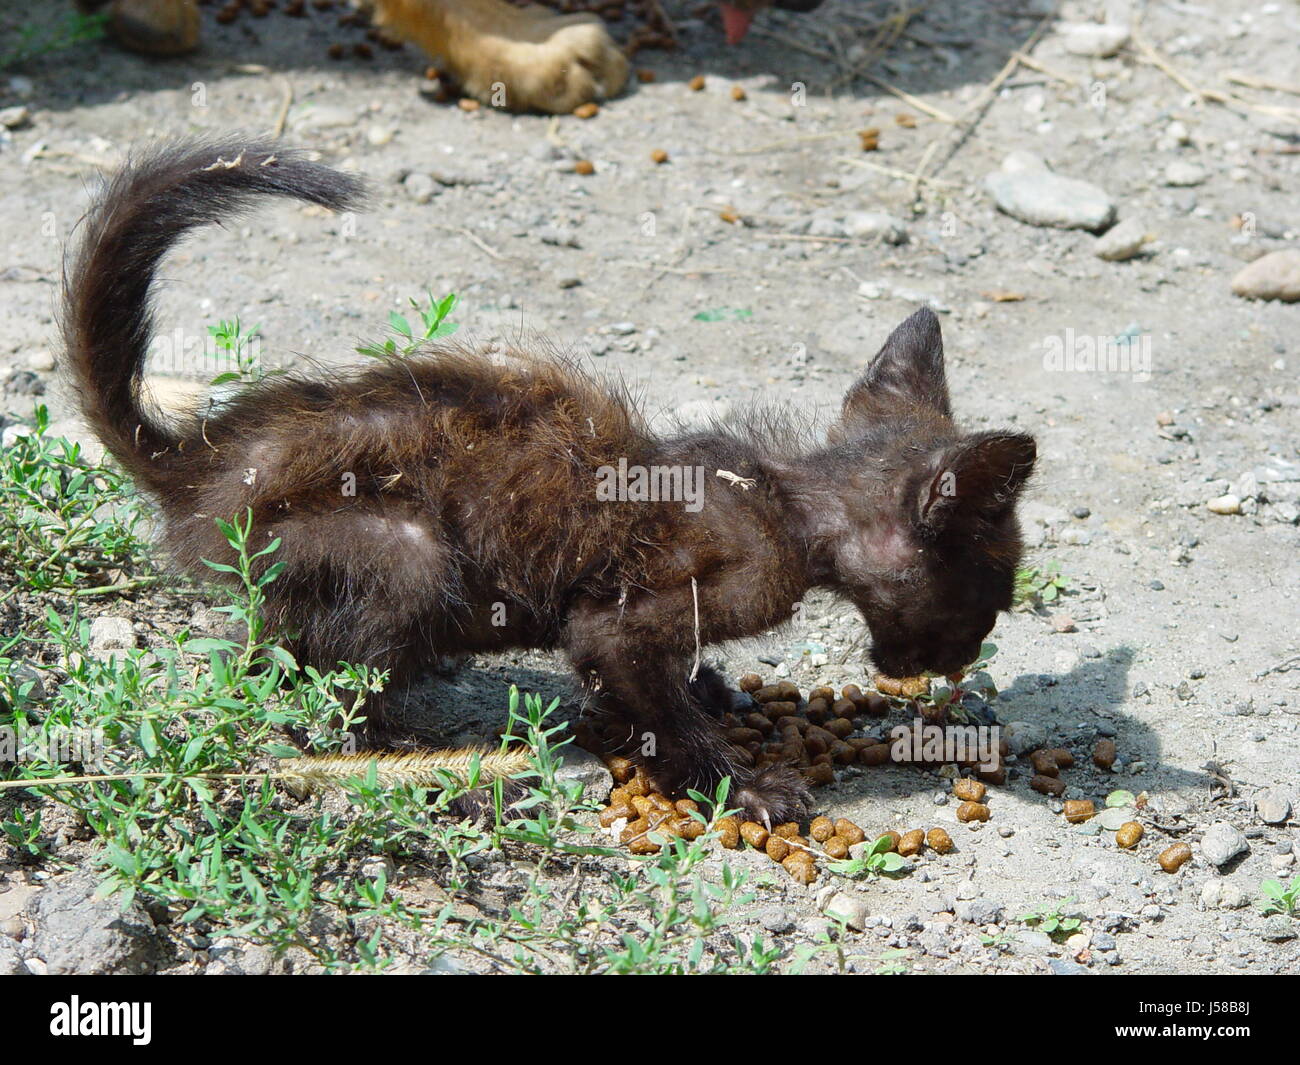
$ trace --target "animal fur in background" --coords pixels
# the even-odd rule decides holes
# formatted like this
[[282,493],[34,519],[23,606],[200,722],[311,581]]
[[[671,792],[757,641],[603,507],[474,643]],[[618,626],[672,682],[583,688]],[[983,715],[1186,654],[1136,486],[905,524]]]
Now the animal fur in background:
[[[63,319],[67,369],[89,425],[160,511],[163,544],[183,571],[212,580],[204,559],[230,561],[231,550],[214,522],[252,513],[254,548],[279,538],[283,573],[267,587],[269,620],[302,664],[328,671],[344,660],[390,671],[389,701],[440,654],[552,648],[563,653],[599,708],[628,722],[628,753],[666,793],[711,789],[726,775],[748,817],[775,822],[799,818],[808,797],[798,773],[784,765],[757,770],[748,754],[726,743],[717,721],[733,697],[720,675],[699,663],[702,647],[761,634],[786,622],[812,588],[829,589],[857,607],[871,633],[873,661],[887,674],[952,673],[974,660],[999,611],[1009,609],[1021,546],[1014,508],[1036,459],[1033,437],[1009,431],[963,432],[952,419],[938,320],[925,309],[899,325],[848,393],[826,441],[800,445],[756,416],[747,427],[656,436],[625,395],[567,362],[522,351],[498,359],[447,346],[340,375],[271,376],[206,413],[167,419],[142,399],[142,376],[151,338],[150,291],[160,260],[189,229],[233,218],[262,196],[287,196],[343,211],[363,198],[359,181],[276,144],[233,141],[173,144],[141,155],[117,174],[85,220],[83,242],[68,272]],[[367,702],[366,741],[380,747],[395,739],[384,701]],[[646,493],[629,488],[639,470],[680,491]]]
[[[371,11],[376,25],[397,39],[412,42],[438,61],[465,93],[485,103],[515,111],[566,113],[585,102],[616,96],[626,84],[629,68],[627,57],[610,36],[600,16],[586,12],[560,13],[539,5],[517,5],[505,0],[362,0],[355,5]],[[113,34],[124,46],[148,54],[171,56],[183,54],[197,47],[200,35],[200,11],[196,0],[76,0],[83,10],[110,9]],[[718,4],[728,43],[740,43],[758,10],[774,7],[803,12],[817,8],[823,0],[732,0]]]

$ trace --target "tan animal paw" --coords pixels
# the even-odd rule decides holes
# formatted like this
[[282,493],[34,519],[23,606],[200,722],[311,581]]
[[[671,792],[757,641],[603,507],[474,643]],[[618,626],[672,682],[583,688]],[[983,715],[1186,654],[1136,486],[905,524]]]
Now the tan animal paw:
[[516,7],[502,0],[375,0],[376,22],[391,33],[411,41],[442,61],[443,69],[457,81],[465,93],[489,105],[515,111],[569,112],[583,103],[617,94],[627,82],[628,62],[597,16],[585,13],[560,15],[540,6]]

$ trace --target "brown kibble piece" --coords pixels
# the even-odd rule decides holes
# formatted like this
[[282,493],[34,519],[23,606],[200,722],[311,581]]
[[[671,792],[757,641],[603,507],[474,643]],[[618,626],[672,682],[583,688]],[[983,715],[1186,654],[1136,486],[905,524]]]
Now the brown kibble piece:
[[601,109],[597,103],[589,101],[578,106],[573,111],[573,115],[580,119],[589,119],[595,117]]
[[718,820],[716,827],[721,835],[720,841],[722,846],[727,849],[737,849],[740,844],[740,825],[736,817],[725,817]]
[[1059,776],[1059,766],[1052,752],[1044,749],[1040,749],[1031,753],[1029,760],[1036,775],[1055,777]]
[[782,866],[796,882],[805,885],[813,883],[817,877],[817,871],[814,860],[809,856],[803,856],[798,852],[789,854],[782,862]]
[[859,134],[861,150],[865,152],[876,151],[879,147],[879,130],[874,128],[859,131]]
[[1076,824],[1085,822],[1095,816],[1095,808],[1092,800],[1065,800],[1063,813],[1069,823]]
[[1075,764],[1075,760],[1073,755],[1069,750],[1062,748],[1051,749],[1051,753],[1060,769],[1067,769],[1072,768]]
[[894,116],[896,124],[905,128],[915,128],[917,123],[915,117],[909,113],[905,112],[900,112]]
[[1144,827],[1138,822],[1131,821],[1123,824],[1116,833],[1116,845],[1123,849],[1132,849],[1141,840],[1144,834]]
[[881,742],[861,749],[858,753],[858,763],[867,766],[881,766],[890,760],[890,746]]
[[1192,850],[1189,844],[1182,842],[1174,844],[1162,851],[1158,858],[1158,862],[1163,870],[1168,873],[1174,873],[1192,857]]
[[976,769],[976,775],[978,779],[988,784],[1003,785],[1006,781],[1006,768],[1000,764],[992,770]]
[[1035,775],[1030,780],[1030,787],[1039,793],[1058,797],[1063,794],[1066,789],[1066,783],[1055,776]]
[[1114,740],[1104,738],[1098,740],[1094,748],[1092,756],[1094,764],[1103,769],[1109,770],[1115,764],[1117,752]]
[[630,780],[635,773],[636,767],[629,759],[619,756],[613,756],[605,763],[616,783],[624,784]]
[[920,852],[924,844],[925,835],[922,829],[915,829],[907,832],[902,835],[897,848],[898,853],[904,857],[910,857]]
[[760,703],[767,703],[783,701],[781,691],[778,685],[766,685],[753,690],[751,694],[756,701]]
[[741,837],[745,842],[756,849],[763,850],[766,846],[770,836],[768,829],[762,824],[755,822],[743,822],[740,828]]
[[651,160],[657,165],[661,165],[667,163],[669,159],[669,153],[662,149],[656,149],[651,152]]
[[967,823],[975,821],[987,822],[990,815],[989,807],[981,803],[972,801],[964,801],[958,807],[956,813],[957,820],[961,823]]
[[860,827],[850,820],[842,818],[834,821],[835,834],[846,840],[850,844],[862,842],[866,839],[866,834]]
[[585,159],[580,159],[574,163],[574,172],[579,175],[584,176],[589,176],[595,173],[595,168],[593,163]]
[[740,214],[732,207],[724,207],[719,213],[719,219],[728,224],[737,224],[740,220]]
[[627,847],[629,852],[636,855],[642,855],[659,853],[660,845],[649,839],[648,836],[639,836],[627,842]]
[[824,701],[828,706],[836,701],[834,689],[828,686],[819,686],[810,690],[808,697],[810,703],[814,700],[819,699]]
[[694,800],[688,798],[678,800],[673,805],[676,812],[682,815],[688,815],[699,811],[699,804]]
[[812,821],[810,827],[810,834],[812,839],[820,843],[825,841],[835,834],[834,822],[829,817],[819,816]]
[[785,839],[774,835],[767,839],[764,849],[767,855],[773,860],[778,862],[782,862],[790,852],[791,848]]
[[458,106],[462,111],[469,112],[475,112],[479,110],[481,105],[479,101],[474,98],[463,97],[458,100]]
[[748,693],[752,695],[763,687],[761,676],[755,673],[746,673],[739,678],[738,685],[741,691]]
[[849,844],[841,837],[834,835],[824,841],[823,848],[827,856],[836,860],[843,860],[849,856]]
[[[341,43],[335,42],[328,47],[327,53],[330,59],[335,60],[339,60],[343,59],[346,53],[346,49]],[[224,9],[218,13],[217,18],[218,22],[230,22],[235,16],[235,12],[230,12],[228,17],[225,17],[230,9]]]
[[779,824],[772,829],[772,834],[778,837],[787,839],[795,837],[799,835],[799,825],[795,822],[787,822]]
[[636,813],[633,808],[622,804],[616,804],[608,807],[601,811],[598,820],[602,827],[607,828],[611,827],[613,823],[621,818],[625,818],[630,822],[636,818]]
[[745,90],[740,85],[733,85],[730,91],[731,100],[739,102],[744,101],[747,97]]
[[896,852],[902,838],[901,834],[893,830],[887,830],[881,833],[881,838],[889,838],[889,845],[887,850]]
[[802,775],[807,783],[817,787],[828,786],[834,783],[834,772],[831,765],[826,763],[819,763],[807,767],[801,770]]
[[936,827],[930,830],[926,837],[926,841],[930,848],[939,854],[945,854],[951,851],[954,845],[950,836],[944,828]]
[[691,91],[698,92],[703,90],[706,85],[706,79],[704,75],[696,75],[689,81],[688,86]]
[[656,74],[654,70],[646,68],[639,68],[636,72],[637,78],[640,83],[646,84],[655,82],[656,78]]
[[953,788],[953,793],[958,800],[981,803],[986,793],[986,786],[979,781],[969,778],[961,778],[954,781]]
[[699,838],[706,832],[707,827],[704,822],[691,818],[683,818],[679,823],[679,833],[683,839],[692,840]]

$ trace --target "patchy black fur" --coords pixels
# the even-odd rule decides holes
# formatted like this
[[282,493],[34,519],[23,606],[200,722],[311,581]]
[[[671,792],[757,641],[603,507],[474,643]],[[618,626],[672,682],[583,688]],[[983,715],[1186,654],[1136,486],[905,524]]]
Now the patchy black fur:
[[[441,653],[560,648],[598,700],[629,721],[629,748],[664,790],[709,789],[728,774],[748,815],[786,821],[805,810],[807,790],[789,766],[756,770],[748,754],[724,742],[715,719],[727,697],[725,683],[709,670],[690,683],[697,646],[756,635],[790,620],[793,607],[814,587],[827,587],[857,604],[871,630],[875,663],[887,673],[951,672],[971,661],[1000,610],[1009,609],[1020,544],[1013,506],[1036,458],[1032,437],[1017,433],[964,433],[951,421],[938,321],[924,309],[901,325],[850,392],[826,445],[799,447],[752,418],[747,427],[656,436],[621,390],[601,384],[563,361],[512,351],[502,360],[446,346],[346,375],[269,378],[205,418],[191,413],[170,424],[141,404],[140,381],[150,335],[149,290],[159,258],[190,228],[226,217],[260,194],[289,195],[343,210],[359,201],[358,183],[275,145],[234,142],[176,145],[139,159],[120,173],[87,219],[85,239],[67,280],[64,325],[68,367],[89,423],[118,460],[161,505],[164,542],[182,568],[210,577],[201,560],[229,557],[213,519],[252,512],[257,546],[279,536],[285,571],[268,589],[270,618],[304,663],[326,670],[346,660],[392,670],[392,688]],[[629,465],[704,467],[703,507],[692,513],[680,502],[601,502],[596,499],[597,471],[624,459]],[[381,704],[368,707],[371,743],[385,741]]]

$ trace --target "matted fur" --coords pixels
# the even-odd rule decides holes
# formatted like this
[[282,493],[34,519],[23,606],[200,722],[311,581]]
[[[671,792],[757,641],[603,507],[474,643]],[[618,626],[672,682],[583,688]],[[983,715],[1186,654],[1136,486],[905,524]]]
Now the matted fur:
[[[803,446],[761,416],[665,438],[652,433],[622,390],[602,384],[563,360],[513,351],[504,362],[449,346],[345,374],[270,378],[205,417],[194,413],[169,424],[141,404],[141,374],[152,330],[148,306],[152,276],[163,253],[189,229],[236,213],[260,194],[291,195],[341,210],[359,202],[358,182],[275,145],[233,141],[168,146],[135,160],[115,178],[86,220],[84,240],[66,281],[64,325],[68,369],[90,426],[162,511],[164,543],[184,570],[211,577],[201,559],[230,559],[213,519],[253,513],[256,547],[279,536],[284,573],[268,587],[270,618],[303,662],[325,670],[345,660],[392,670],[392,688],[440,654],[540,647],[564,650],[582,682],[629,722],[629,749],[665,791],[711,787],[728,774],[748,815],[785,821],[804,811],[807,790],[787,766],[756,772],[747,753],[725,744],[715,719],[729,704],[725,683],[706,666],[691,683],[698,646],[753,636],[785,623],[811,587],[827,587],[857,604],[873,634],[873,658],[886,672],[953,671],[971,660],[1010,596],[1020,545],[1013,507],[1034,462],[1033,438],[1017,433],[962,434],[949,415],[938,321],[922,310],[898,328],[849,394],[828,444]],[[598,500],[598,470],[629,465],[703,468],[703,504]],[[370,741],[386,740],[383,704],[368,705]]]

